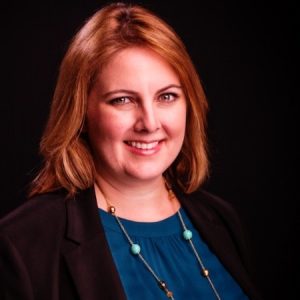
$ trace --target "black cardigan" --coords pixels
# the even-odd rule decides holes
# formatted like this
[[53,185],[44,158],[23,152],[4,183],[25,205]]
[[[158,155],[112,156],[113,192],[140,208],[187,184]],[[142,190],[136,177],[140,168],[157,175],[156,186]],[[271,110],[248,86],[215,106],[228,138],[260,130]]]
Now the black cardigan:
[[[94,189],[86,189],[72,199],[66,199],[64,193],[52,193],[41,195],[29,200],[0,221],[0,299],[11,300],[67,300],[71,299],[100,300],[106,299],[117,300],[126,299],[124,291],[104,234],[104,230],[99,217]],[[246,254],[247,250],[239,221],[232,207],[224,201],[204,191],[200,191],[187,196],[182,193],[176,192],[182,206],[203,238],[244,290],[250,299],[257,300],[261,298],[250,279]]]

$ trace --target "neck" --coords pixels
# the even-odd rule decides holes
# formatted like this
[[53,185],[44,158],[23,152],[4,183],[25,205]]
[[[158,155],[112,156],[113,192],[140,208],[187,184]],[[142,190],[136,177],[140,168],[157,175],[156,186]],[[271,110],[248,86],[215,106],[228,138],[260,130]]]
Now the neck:
[[135,221],[150,222],[158,221],[166,218],[174,214],[179,209],[180,205],[176,197],[169,197],[169,194],[166,188],[165,182],[162,176],[161,177],[151,181],[144,181],[136,182],[133,184],[128,185],[114,182],[110,182],[99,176],[98,176],[95,183],[95,188],[98,207],[108,212],[108,206],[114,206],[116,209],[116,213],[119,217]]

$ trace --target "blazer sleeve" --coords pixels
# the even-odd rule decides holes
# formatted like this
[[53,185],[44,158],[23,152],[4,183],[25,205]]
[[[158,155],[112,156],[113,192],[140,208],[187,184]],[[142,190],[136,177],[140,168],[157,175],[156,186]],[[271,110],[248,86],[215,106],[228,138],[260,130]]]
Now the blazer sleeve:
[[9,238],[3,234],[0,234],[0,300],[15,300],[19,299],[26,300],[33,300],[33,292],[32,287],[28,273],[20,255],[18,251]]

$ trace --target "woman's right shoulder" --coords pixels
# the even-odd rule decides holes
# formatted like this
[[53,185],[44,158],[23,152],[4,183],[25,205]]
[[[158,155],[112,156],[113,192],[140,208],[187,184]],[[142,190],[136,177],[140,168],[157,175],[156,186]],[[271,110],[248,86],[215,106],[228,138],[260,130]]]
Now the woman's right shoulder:
[[58,226],[62,223],[65,217],[65,209],[66,193],[59,191],[61,192],[51,192],[37,195],[31,198],[26,199],[23,203],[0,219],[0,235],[13,236],[27,234],[30,230],[34,232],[41,230],[46,230],[50,223],[52,227]]

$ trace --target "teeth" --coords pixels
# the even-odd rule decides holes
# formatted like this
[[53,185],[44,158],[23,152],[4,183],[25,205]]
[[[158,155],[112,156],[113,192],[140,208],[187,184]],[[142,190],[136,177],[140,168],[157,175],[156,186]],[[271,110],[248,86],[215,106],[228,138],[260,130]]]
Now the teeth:
[[127,143],[131,146],[139,149],[148,150],[153,149],[158,143],[158,141],[153,142],[149,143],[138,142],[134,141],[128,141]]

